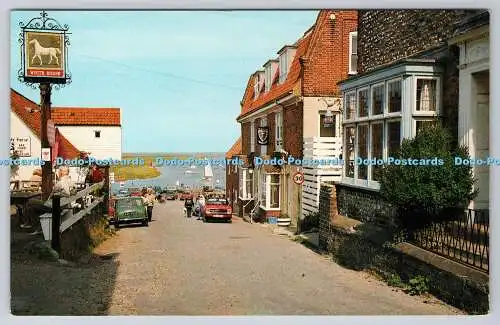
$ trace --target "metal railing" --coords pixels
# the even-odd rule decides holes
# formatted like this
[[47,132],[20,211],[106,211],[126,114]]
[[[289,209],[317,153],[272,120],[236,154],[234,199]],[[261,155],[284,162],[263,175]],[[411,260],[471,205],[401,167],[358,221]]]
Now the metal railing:
[[423,228],[411,231],[408,235],[408,240],[412,243],[420,247],[461,263],[475,267],[483,271],[488,272],[489,256],[489,214],[488,210],[476,210],[468,209],[463,213],[459,213],[453,216],[447,221],[439,222],[435,222]]

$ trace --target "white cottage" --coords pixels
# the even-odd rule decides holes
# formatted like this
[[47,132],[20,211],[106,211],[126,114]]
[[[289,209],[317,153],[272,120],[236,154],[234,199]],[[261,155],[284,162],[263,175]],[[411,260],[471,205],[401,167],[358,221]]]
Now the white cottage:
[[51,115],[55,125],[61,134],[83,151],[90,152],[90,156],[100,159],[107,159],[111,158],[120,160],[122,156],[122,138],[121,117],[119,108],[91,108],[69,107],[53,107]]
[[[459,66],[459,116],[458,135],[460,143],[469,147],[470,156],[479,159],[483,159],[489,156],[489,67],[490,48],[489,33],[489,12],[485,10],[470,16],[459,22],[456,34],[448,43],[458,45],[460,49]],[[479,210],[489,210],[489,166],[475,166],[473,170],[474,176],[477,180],[476,187],[479,191],[477,198],[471,203],[469,208]]]

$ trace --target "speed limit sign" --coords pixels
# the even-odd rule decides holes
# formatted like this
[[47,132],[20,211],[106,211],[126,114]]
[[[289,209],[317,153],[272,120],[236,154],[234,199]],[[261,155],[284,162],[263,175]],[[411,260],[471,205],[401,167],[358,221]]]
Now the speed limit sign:
[[303,184],[304,180],[304,174],[301,172],[297,172],[293,175],[293,179],[294,183],[298,184],[299,185]]

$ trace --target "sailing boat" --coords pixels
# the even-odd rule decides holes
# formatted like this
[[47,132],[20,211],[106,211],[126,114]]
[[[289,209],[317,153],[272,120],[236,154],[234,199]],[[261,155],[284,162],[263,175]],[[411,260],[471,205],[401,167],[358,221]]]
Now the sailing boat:
[[[206,186],[210,186],[212,189],[213,185],[213,171],[210,163],[208,162],[204,168],[204,172],[202,180],[205,185]],[[206,158],[205,159],[206,161]]]

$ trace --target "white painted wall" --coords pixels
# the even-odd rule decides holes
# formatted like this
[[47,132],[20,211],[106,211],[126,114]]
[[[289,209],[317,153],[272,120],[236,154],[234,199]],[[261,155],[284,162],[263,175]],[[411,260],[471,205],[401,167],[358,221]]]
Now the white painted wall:
[[[458,130],[460,143],[469,147],[469,155],[474,158],[483,159],[488,156],[489,147],[488,143],[489,133],[489,118],[484,110],[493,109],[489,105],[489,82],[482,80],[478,77],[477,73],[489,71],[490,46],[489,35],[480,30],[479,32],[473,32],[465,36],[463,40],[458,44],[460,48],[459,97],[459,123]],[[473,167],[473,174],[477,181],[475,187],[480,190],[478,197],[468,206],[473,209],[488,209],[490,200],[489,189],[489,167]]]
[[[31,130],[15,113],[11,111],[11,137],[30,137],[31,141],[31,157],[21,157],[21,159],[32,159],[41,158],[41,143],[39,138]],[[11,180],[29,180],[32,175],[33,171],[37,168],[42,168],[39,166],[19,166],[16,174],[11,176]]]
[[[56,125],[60,132],[62,134],[77,148],[82,151],[91,152],[90,156],[94,157],[97,159],[121,159],[122,155],[122,130],[120,126],[58,126]],[[95,138],[95,131],[101,131],[100,138]]]
[[[334,103],[336,98],[332,97],[303,97],[303,138],[314,137],[318,137],[320,128],[319,116],[320,112],[326,112],[328,108],[327,103]],[[335,105],[329,108],[334,114],[338,114],[336,117],[337,123],[336,127],[337,127],[336,133],[340,138],[341,130],[341,116],[340,112],[341,106]],[[338,98],[340,105],[342,104],[341,98]]]

